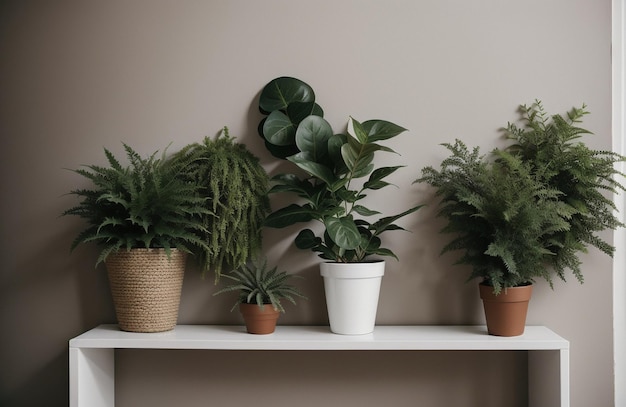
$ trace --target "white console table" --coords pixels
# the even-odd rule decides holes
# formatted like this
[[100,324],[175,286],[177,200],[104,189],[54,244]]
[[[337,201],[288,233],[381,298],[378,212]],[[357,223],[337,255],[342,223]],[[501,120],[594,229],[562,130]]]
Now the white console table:
[[350,336],[332,334],[327,326],[278,326],[275,333],[268,335],[257,335],[247,334],[242,326],[179,325],[174,330],[162,333],[131,333],[120,331],[116,325],[101,325],[69,341],[70,385],[70,407],[114,407],[114,349],[180,349],[213,350],[296,350],[300,351],[357,350],[379,351],[384,350],[414,351],[455,350],[485,351],[490,350],[528,351],[529,403],[530,407],[569,407],[569,342],[544,326],[527,326],[523,336],[506,338],[487,335],[485,326],[376,326],[374,333],[366,335]]

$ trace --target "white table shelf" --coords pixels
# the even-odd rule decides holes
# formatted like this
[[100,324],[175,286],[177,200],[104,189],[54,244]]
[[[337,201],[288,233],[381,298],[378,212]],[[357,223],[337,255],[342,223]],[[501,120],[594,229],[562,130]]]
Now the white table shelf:
[[383,351],[387,350],[410,351],[462,350],[479,351],[501,350],[506,351],[528,351],[529,403],[530,407],[549,406],[569,407],[569,342],[544,326],[527,326],[523,336],[506,338],[487,335],[485,326],[377,326],[372,334],[351,336],[331,334],[327,326],[278,326],[275,333],[268,335],[248,335],[243,326],[179,325],[174,330],[161,333],[132,333],[120,331],[116,325],[102,325],[70,340],[70,407],[114,407],[114,349],[167,349],[226,350],[347,351],[354,350]]

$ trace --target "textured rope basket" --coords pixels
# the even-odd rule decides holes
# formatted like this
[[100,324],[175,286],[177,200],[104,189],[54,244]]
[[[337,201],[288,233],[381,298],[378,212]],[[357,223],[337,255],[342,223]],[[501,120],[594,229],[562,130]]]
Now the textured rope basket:
[[121,330],[133,332],[161,332],[173,329],[177,322],[178,313],[186,260],[186,253],[173,249],[169,260],[164,249],[132,249],[129,251],[123,250],[109,255],[105,263],[107,268],[112,295],[119,326]]

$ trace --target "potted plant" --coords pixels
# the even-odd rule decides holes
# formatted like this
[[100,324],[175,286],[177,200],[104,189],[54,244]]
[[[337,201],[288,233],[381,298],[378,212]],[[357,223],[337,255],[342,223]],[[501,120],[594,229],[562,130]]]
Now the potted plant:
[[290,161],[303,171],[305,175],[281,174],[272,177],[273,185],[269,193],[293,193],[305,203],[294,203],[270,213],[265,224],[270,227],[283,228],[298,223],[319,222],[324,230],[317,234],[310,228],[301,229],[294,241],[298,248],[318,252],[320,257],[328,261],[320,266],[324,280],[331,331],[342,334],[363,334],[373,332],[381,278],[384,273],[384,261],[374,261],[374,257],[391,256],[397,258],[391,250],[382,246],[381,235],[388,230],[403,230],[395,221],[417,210],[421,205],[415,206],[397,215],[382,217],[375,221],[367,220],[381,212],[365,207],[362,201],[368,192],[381,189],[389,185],[384,179],[402,166],[374,168],[374,155],[376,151],[394,152],[389,148],[378,143],[404,133],[404,128],[385,120],[371,120],[361,123],[353,118],[348,119],[347,134],[334,134],[329,123],[323,117],[323,109],[316,103],[313,89],[303,81],[289,77],[280,77],[269,82],[260,93],[259,108],[266,117],[260,122],[259,131],[269,151],[275,156]]
[[195,185],[184,180],[180,174],[186,170],[184,163],[168,160],[164,151],[160,158],[154,153],[147,158],[143,158],[129,146],[123,144],[129,161],[129,166],[123,166],[108,149],[104,149],[109,166],[90,165],[73,171],[91,181],[93,187],[76,189],[69,193],[81,198],[79,204],[65,211],[62,215],[76,215],[86,220],[88,225],[73,241],[71,249],[75,249],[79,244],[93,242],[102,247],[95,266],[102,262],[106,264],[114,303],[119,325],[122,330],[138,332],[158,332],[172,329],[176,324],[186,258],[187,253],[199,253],[210,250],[203,238],[206,231],[202,218],[211,214],[205,203],[206,199],[200,196]]
[[[507,127],[507,134],[519,142],[506,150],[494,150],[489,157],[481,156],[477,147],[471,151],[460,141],[445,145],[452,154],[442,162],[440,171],[428,166],[422,170],[422,177],[415,182],[425,182],[436,188],[436,195],[441,198],[438,215],[449,221],[441,232],[454,234],[453,239],[443,248],[442,253],[458,250],[463,252],[457,263],[472,266],[471,278],[480,278],[480,293],[484,303],[489,333],[496,335],[513,336],[522,334],[524,330],[526,309],[523,302],[530,298],[531,285],[538,277],[546,280],[552,285],[553,274],[564,280],[564,269],[570,268],[582,283],[578,253],[585,250],[585,242],[604,249],[610,248],[593,234],[597,231],[622,225],[612,216],[613,203],[601,195],[601,191],[623,188],[612,178],[616,173],[612,165],[623,158],[611,152],[592,151],[580,143],[570,143],[573,139],[587,131],[574,127],[584,112],[575,109],[565,118],[559,115],[548,119],[538,103],[533,109],[521,108],[526,113],[527,129],[521,129],[511,123]],[[505,326],[506,320],[514,320],[501,310],[492,310],[494,302],[510,301],[508,308],[522,308],[517,327]],[[490,319],[494,316],[504,316],[505,322],[494,322]],[[518,294],[526,289],[529,293]],[[602,250],[610,254],[612,250]]]
[[255,334],[269,334],[274,332],[280,313],[286,312],[280,300],[286,300],[296,305],[295,297],[305,298],[294,285],[289,284],[289,280],[294,276],[283,271],[278,273],[277,267],[268,268],[266,259],[261,263],[253,262],[242,266],[227,274],[222,275],[233,282],[222,289],[214,293],[214,295],[235,291],[239,292],[238,298],[231,311],[238,307],[244,319],[248,333]]
[[589,113],[584,104],[579,108],[573,108],[564,115],[548,115],[539,99],[532,104],[520,106],[522,127],[510,122],[505,129],[506,137],[514,142],[507,150],[532,166],[532,170],[546,185],[561,191],[560,200],[564,202],[574,211],[568,222],[571,227],[551,235],[549,249],[555,255],[548,257],[549,265],[559,278],[565,281],[565,273],[569,268],[579,282],[583,283],[583,276],[578,255],[587,251],[588,246],[594,247],[612,257],[614,253],[615,248],[600,237],[597,233],[607,229],[612,230],[624,226],[615,215],[616,207],[607,192],[614,194],[625,188],[615,177],[624,175],[616,170],[615,164],[626,159],[613,151],[601,151],[592,149],[579,140],[584,135],[592,135],[590,131],[579,127],[583,117]]
[[229,134],[228,128],[224,127],[222,132],[214,139],[206,137],[203,142],[190,144],[173,155],[171,159],[186,167],[181,176],[197,185],[200,196],[206,199],[207,206],[210,211],[202,215],[203,229],[199,232],[208,249],[199,252],[197,258],[204,272],[210,270],[215,273],[215,283],[219,281],[222,271],[240,267],[259,254],[262,244],[261,232],[265,218],[270,209],[268,196],[269,178],[259,161],[244,145],[236,142]]

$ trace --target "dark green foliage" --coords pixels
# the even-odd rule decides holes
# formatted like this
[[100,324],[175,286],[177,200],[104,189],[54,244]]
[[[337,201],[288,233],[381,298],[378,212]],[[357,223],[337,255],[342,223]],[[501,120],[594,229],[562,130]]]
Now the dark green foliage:
[[67,210],[62,215],[76,215],[86,220],[88,224],[87,229],[80,233],[71,245],[72,250],[81,243],[94,242],[102,246],[101,253],[97,260],[96,265],[105,260],[110,253],[122,249],[141,248],[165,248],[168,255],[171,248],[194,253],[207,251],[208,247],[201,237],[207,232],[201,218],[212,215],[206,205],[206,199],[199,195],[195,185],[184,180],[180,175],[187,170],[185,162],[175,163],[166,159],[165,153],[158,159],[155,152],[147,158],[143,158],[125,143],[124,145],[130,165],[124,168],[107,148],[105,154],[109,163],[109,167],[89,165],[84,169],[72,170],[76,173],[90,180],[94,184],[92,189],[76,189],[69,193],[81,198],[80,204]]
[[276,267],[268,269],[266,259],[262,263],[246,264],[228,274],[222,276],[235,282],[213,294],[216,295],[227,292],[240,291],[239,298],[231,310],[234,310],[239,303],[258,304],[262,309],[265,304],[270,304],[276,309],[284,313],[285,311],[281,303],[282,298],[296,305],[295,297],[306,299],[293,285],[289,284],[289,279],[297,276],[290,275],[285,272],[278,272]]
[[567,117],[546,115],[540,102],[536,101],[531,107],[521,106],[522,118],[526,124],[522,129],[510,122],[504,131],[515,143],[504,151],[493,150],[490,161],[475,149],[471,153],[460,140],[453,145],[445,144],[453,155],[443,161],[440,171],[428,166],[422,170],[422,177],[415,182],[426,182],[435,187],[441,199],[438,215],[449,220],[442,232],[456,234],[453,239],[442,251],[462,250],[463,254],[458,263],[472,266],[471,278],[480,277],[493,286],[496,293],[504,288],[532,282],[535,277],[542,277],[552,284],[553,274],[565,281],[565,270],[570,269],[579,281],[583,281],[578,254],[591,245],[610,255],[615,249],[597,236],[597,232],[623,226],[613,214],[615,204],[604,194],[625,188],[613,178],[620,174],[613,165],[625,158],[611,151],[596,151],[575,140],[590,131],[575,126],[586,113],[585,106],[568,112]]
[[297,248],[317,251],[322,258],[339,262],[360,262],[372,255],[397,257],[392,251],[381,246],[381,233],[391,230],[402,230],[394,221],[417,210],[422,205],[413,207],[399,214],[371,222],[365,218],[381,213],[367,208],[359,202],[366,197],[366,192],[381,189],[391,184],[383,180],[401,166],[376,168],[373,162],[375,151],[394,152],[378,143],[401,134],[405,129],[393,123],[381,120],[371,120],[361,123],[350,117],[347,134],[334,134],[329,123],[323,117],[323,111],[315,102],[315,94],[308,84],[294,78],[282,77],[273,80],[266,85],[260,95],[259,110],[267,116],[260,124],[259,131],[269,151],[277,157],[290,161],[307,174],[303,179],[293,174],[281,174],[272,178],[274,185],[270,193],[289,192],[304,200],[304,204],[293,203],[270,214],[265,222],[268,227],[282,228],[301,222],[317,221],[324,225],[324,233],[319,237],[310,229],[303,229],[297,236],[295,241]]
[[457,263],[473,266],[470,278],[481,278],[493,287],[496,294],[504,288],[531,283],[538,276],[550,281],[550,275],[544,266],[547,257],[551,256],[548,238],[555,233],[570,228],[567,220],[571,215],[571,209],[558,199],[560,192],[541,183],[532,172],[530,166],[506,152],[496,151],[496,161],[488,161],[476,148],[471,151],[458,139],[454,144],[443,144],[453,154],[442,162],[440,171],[428,166],[422,170],[422,177],[416,182],[426,182],[437,189],[436,194],[442,198],[438,215],[447,219],[448,223],[441,231],[445,233],[451,233],[455,236],[444,248],[442,253],[461,249],[463,253]]
[[236,143],[228,134],[228,129],[224,128],[223,133],[213,140],[207,137],[202,143],[197,143],[187,146],[173,156],[173,160],[183,163],[189,162],[185,175],[187,179],[198,185],[200,195],[207,200],[211,213],[202,217],[205,230],[202,237],[210,250],[202,252],[199,259],[204,270],[213,270],[217,282],[223,270],[237,268],[244,264],[259,253],[262,245],[261,238],[262,225],[269,210],[269,200],[267,195],[269,187],[269,178],[259,161],[243,144]]
[[507,136],[515,142],[508,150],[531,165],[533,170],[545,184],[562,192],[560,199],[571,207],[573,212],[568,230],[564,230],[551,236],[549,249],[556,254],[549,259],[551,265],[561,279],[565,280],[565,270],[570,269],[579,281],[584,281],[577,252],[586,252],[587,245],[593,246],[612,257],[615,248],[597,236],[597,232],[624,226],[614,215],[615,206],[608,192],[615,193],[625,188],[614,178],[619,174],[614,165],[625,158],[611,151],[600,151],[591,149],[577,139],[591,132],[577,126],[587,113],[585,104],[580,108],[573,108],[566,117],[559,115],[548,116],[539,100],[532,105],[520,107],[524,128],[509,123],[506,129]]

